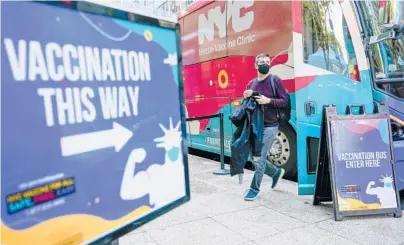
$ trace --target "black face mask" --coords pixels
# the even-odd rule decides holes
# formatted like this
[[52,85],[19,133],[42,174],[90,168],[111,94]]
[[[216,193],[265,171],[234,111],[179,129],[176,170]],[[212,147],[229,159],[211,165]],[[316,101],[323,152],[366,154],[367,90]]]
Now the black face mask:
[[269,72],[270,66],[267,64],[260,64],[259,66],[258,64],[258,69],[259,73],[260,73],[264,75],[265,75]]

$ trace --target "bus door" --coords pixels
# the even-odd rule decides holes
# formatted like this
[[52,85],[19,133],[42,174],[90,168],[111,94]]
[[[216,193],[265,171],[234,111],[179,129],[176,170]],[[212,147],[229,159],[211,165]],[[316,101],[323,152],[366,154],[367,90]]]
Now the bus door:
[[372,89],[369,71],[356,19],[351,3],[347,1],[332,0],[327,3],[316,1],[292,1],[293,31],[293,42],[294,56],[296,119],[298,160],[298,195],[309,195],[313,194],[318,155],[320,131],[322,116],[322,109],[324,105],[333,104],[337,106],[338,113],[343,114],[348,104],[364,104],[367,113],[373,111]]

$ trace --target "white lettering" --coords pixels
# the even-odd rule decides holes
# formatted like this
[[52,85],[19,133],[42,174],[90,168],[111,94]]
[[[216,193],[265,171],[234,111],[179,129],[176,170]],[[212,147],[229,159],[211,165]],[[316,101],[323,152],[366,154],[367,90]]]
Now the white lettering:
[[56,82],[64,80],[73,81],[122,81],[122,79],[129,81],[151,81],[151,76],[150,58],[149,53],[132,51],[128,52],[123,50],[105,48],[101,49],[91,47],[75,46],[71,44],[60,45],[53,42],[48,43],[43,47],[39,41],[32,41],[18,40],[18,48],[11,39],[5,38],[4,40],[6,53],[12,74],[13,74],[15,81],[22,81],[26,80],[28,74],[28,80],[33,81],[39,80],[43,81],[47,81],[51,80]]
[[135,86],[135,87],[128,86],[128,87],[119,86],[121,87],[100,87],[99,90],[100,99],[101,103],[101,107],[103,114],[104,119],[114,119],[118,117],[125,117],[123,116],[129,117],[132,115],[138,115],[139,87]]
[[13,76],[16,81],[24,81],[26,78],[26,66],[27,60],[26,61],[27,54],[26,56],[27,50],[27,44],[25,40],[19,40],[18,43],[18,55],[12,40],[8,38],[5,38],[4,40],[6,52],[9,59],[9,61],[11,69]]
[[82,104],[76,102],[79,102],[81,99],[80,89],[78,88],[73,88],[73,92],[74,100],[76,103],[74,103],[75,107],[75,112],[76,122],[79,123],[83,122],[82,109]]
[[72,63],[71,60],[73,59],[77,59],[78,57],[77,50],[73,45],[69,44],[63,46],[63,61],[65,69],[65,73],[68,80],[72,81],[76,81],[79,79],[80,75],[79,68],[76,66],[72,67]]
[[110,51],[107,49],[102,49],[102,68],[103,76],[102,76],[104,81],[108,80],[113,81],[115,81],[115,74],[112,61],[110,54]]
[[48,81],[49,77],[47,71],[45,60],[44,56],[42,52],[40,43],[36,41],[30,41],[29,46],[29,80],[33,81],[36,80],[37,75],[39,75],[43,81]]
[[64,76],[64,72],[63,67],[62,65],[58,65],[56,69],[55,58],[55,57],[60,58],[62,57],[62,50],[58,44],[54,43],[49,43],[47,44],[45,50],[47,63],[48,67],[48,70],[50,78],[54,81],[60,81],[62,80]]
[[103,114],[104,119],[113,119],[117,118],[117,92],[117,88],[115,87],[100,87],[99,89],[99,93],[101,105],[101,107]]
[[338,153],[337,155],[338,161],[345,161],[345,167],[348,168],[375,168],[380,167],[381,161],[387,159],[388,156],[386,151],[383,152],[356,152]]
[[64,92],[64,94],[62,89],[57,87],[56,92],[56,102],[57,106],[58,120],[60,125],[65,125],[66,123],[66,112],[67,114],[67,121],[69,124],[73,124],[76,122],[75,117],[75,111],[74,106],[72,89],[70,88],[65,88]]
[[43,97],[44,106],[45,112],[46,125],[49,127],[53,126],[54,124],[53,108],[52,103],[52,96],[56,95],[55,94],[55,92],[53,88],[39,88],[37,91],[38,95]]
[[[200,14],[198,17],[198,41],[199,45],[203,45],[204,43],[205,38],[209,41],[213,41],[214,37],[214,22],[207,19],[205,15],[204,14]],[[220,11],[220,6],[218,6],[219,8]]]
[[87,72],[85,58],[86,58],[85,53],[85,51],[83,47],[82,46],[78,46],[77,48],[78,54],[79,63],[81,78],[80,76],[81,81],[87,81]]
[[96,109],[94,105],[91,101],[91,98],[94,98],[94,92],[91,88],[87,87],[82,87],[80,95],[81,95],[81,99],[83,106],[88,110],[83,110],[82,112],[82,116],[85,121],[88,122],[93,122],[96,118]]
[[129,81],[130,80],[129,75],[130,74],[129,70],[129,66],[128,55],[127,51],[123,51],[122,55],[123,59],[123,65],[124,75],[125,81]]
[[133,87],[128,87],[128,92],[131,102],[132,106],[133,116],[137,116],[138,114],[138,110],[139,92],[139,87],[135,86],[133,90]]
[[101,68],[99,50],[98,48],[85,47],[85,53],[87,64],[88,79],[89,81],[93,81],[94,79],[100,81],[102,76],[101,75]]
[[[90,87],[86,87],[80,88],[75,87],[73,88],[67,88],[63,89],[59,88],[39,88],[37,91],[39,96],[43,98],[45,113],[45,117],[47,126],[50,127],[55,125],[55,121],[53,112],[54,110],[53,105],[55,105],[57,114],[58,122],[59,125],[72,124],[86,122],[93,122],[96,117],[96,109],[94,105],[91,101],[91,98],[94,98],[94,91]],[[53,98],[55,98],[55,103],[53,103]]]
[[140,79],[139,65],[139,61],[137,53],[133,51],[130,51],[129,54],[129,58],[128,63],[130,68],[131,67],[133,68],[129,70],[130,79],[134,81],[136,81]]
[[[206,141],[207,145],[212,147],[213,145],[213,148],[217,148],[218,149],[220,145],[220,138],[208,137],[206,137]],[[231,140],[229,140],[225,139],[224,142],[225,150],[229,151],[231,147]]]
[[[65,86],[57,88],[37,88],[37,95],[42,98],[45,117],[44,121],[48,127],[59,125],[74,124],[94,121],[97,116],[97,109],[92,100],[97,97],[101,106],[102,114],[104,119],[115,119],[119,117],[129,117],[138,115],[139,91],[139,86],[102,87],[98,88],[99,97],[95,95],[94,90],[90,87],[70,87],[65,81],[121,81],[151,81],[151,74],[150,57],[149,53],[112,49],[83,46],[75,46],[71,44],[60,45],[54,42],[43,44],[37,41],[19,40],[15,42],[11,39],[5,38],[4,43],[11,73],[13,74],[15,81],[47,81],[58,82],[62,81]],[[219,45],[216,49],[224,49],[223,45]]]
[[237,45],[240,46],[246,44],[252,43],[255,42],[256,38],[254,34],[250,34],[247,36],[239,36],[237,39]]
[[126,88],[124,87],[119,87],[119,117],[123,117],[124,115],[127,117],[129,117],[131,115],[129,102],[127,93],[126,92]]
[[122,55],[122,51],[117,49],[112,49],[111,52],[111,54],[114,58],[114,60],[116,68],[115,73],[116,71],[116,78],[118,81],[122,80],[122,75],[121,62],[120,58]]
[[138,64],[139,62],[139,67],[141,74],[140,73],[140,78],[142,81],[147,80],[151,80],[150,63],[149,58],[149,54],[147,53],[139,52],[139,59]]
[[208,19],[214,23],[218,30],[219,37],[222,38],[226,36],[226,26],[228,22],[226,20],[226,10],[227,4],[222,14],[220,7],[221,6],[218,6],[212,9],[208,12]]
[[231,16],[232,22],[232,27],[234,32],[239,32],[244,31],[248,29],[252,26],[254,19],[254,12],[252,11],[247,12],[244,16],[240,16],[240,10],[244,8],[248,8],[253,6],[254,2],[254,0],[245,0],[241,1],[232,1],[227,3],[228,7],[227,20],[228,23]]
[[236,33],[244,31],[250,28],[254,21],[254,12],[250,11],[241,16],[241,9],[245,8],[249,8],[253,6],[255,0],[237,1],[228,0],[222,13],[221,7],[217,6],[209,10],[207,14],[208,18],[203,13],[198,16],[198,41],[199,45],[204,45],[205,38],[209,41],[213,41],[214,37],[214,27],[217,26],[219,38],[224,38],[226,35],[226,26],[228,26],[230,19],[232,20],[231,29]]

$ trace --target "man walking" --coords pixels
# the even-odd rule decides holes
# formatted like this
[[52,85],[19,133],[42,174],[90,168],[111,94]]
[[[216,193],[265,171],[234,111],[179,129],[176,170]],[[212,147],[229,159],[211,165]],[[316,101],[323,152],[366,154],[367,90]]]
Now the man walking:
[[[254,96],[255,100],[264,108],[264,121],[263,144],[260,157],[253,157],[253,162],[255,166],[255,173],[250,188],[244,196],[245,200],[250,201],[255,200],[260,192],[260,188],[264,173],[273,178],[272,188],[276,187],[279,180],[283,177],[285,170],[276,166],[267,160],[267,154],[278,132],[279,122],[278,109],[287,107],[288,103],[288,97],[286,91],[280,78],[269,73],[271,59],[268,53],[263,53],[256,56],[255,63],[255,68],[258,72],[258,76],[249,82],[247,86],[247,90],[243,92],[243,97],[246,98],[252,96],[253,92],[258,92],[260,96]],[[273,83],[275,91],[273,91],[271,84],[271,79]]]

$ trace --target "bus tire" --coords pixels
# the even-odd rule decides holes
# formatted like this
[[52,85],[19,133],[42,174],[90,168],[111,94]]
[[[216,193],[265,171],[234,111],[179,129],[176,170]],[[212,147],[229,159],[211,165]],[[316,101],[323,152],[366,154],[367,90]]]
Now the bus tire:
[[296,138],[296,134],[293,128],[288,124],[279,127],[279,130],[277,135],[272,146],[268,151],[267,159],[277,166],[282,167],[285,171],[285,177],[289,179],[296,180],[297,176],[297,155]]

